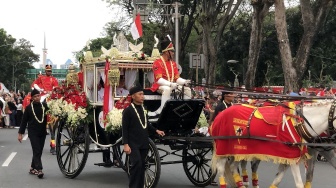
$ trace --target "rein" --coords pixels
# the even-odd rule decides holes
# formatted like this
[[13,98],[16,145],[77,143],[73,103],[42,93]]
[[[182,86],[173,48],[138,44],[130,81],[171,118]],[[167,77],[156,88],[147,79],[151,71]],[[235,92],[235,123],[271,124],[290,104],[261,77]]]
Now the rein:
[[290,146],[302,146],[302,145],[314,147],[336,147],[336,143],[313,143],[299,142],[293,143],[295,142],[285,142],[262,137],[252,136],[218,136],[198,137],[191,137],[171,136],[165,136],[158,139],[163,140],[182,140],[192,142],[213,142],[214,140],[218,140],[223,139],[221,140],[232,139],[251,139],[265,141],[279,143],[284,144]]

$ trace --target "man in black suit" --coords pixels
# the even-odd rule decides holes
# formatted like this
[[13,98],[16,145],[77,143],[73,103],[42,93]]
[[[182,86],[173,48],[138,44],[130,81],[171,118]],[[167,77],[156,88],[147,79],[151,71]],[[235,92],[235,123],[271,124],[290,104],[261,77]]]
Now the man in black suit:
[[209,125],[211,125],[217,115],[222,111],[226,109],[231,106],[232,106],[232,102],[233,102],[235,98],[235,94],[231,92],[222,92],[222,96],[220,101],[218,101],[218,103],[216,107],[213,115],[210,119],[210,121]]
[[142,88],[137,86],[130,89],[130,94],[132,97],[132,103],[123,111],[122,124],[122,130],[124,149],[125,153],[129,155],[131,167],[130,171],[129,182],[129,188],[144,188],[145,168],[145,159],[147,155],[149,147],[149,141],[148,139],[149,135],[148,131],[155,131],[158,135],[163,136],[166,134],[162,131],[158,130],[149,124],[147,122],[147,116],[146,111],[143,106],[144,97],[144,93]]
[[41,103],[40,100],[41,96],[38,90],[34,89],[31,94],[33,101],[27,106],[23,116],[19,131],[18,132],[18,139],[21,144],[22,138],[28,125],[28,136],[30,140],[33,153],[33,156],[31,164],[31,168],[29,171],[30,174],[36,175],[40,178],[43,178],[44,174],[42,171],[43,168],[41,159],[45,142],[46,136],[46,130],[47,118],[46,113],[48,110],[47,103]]

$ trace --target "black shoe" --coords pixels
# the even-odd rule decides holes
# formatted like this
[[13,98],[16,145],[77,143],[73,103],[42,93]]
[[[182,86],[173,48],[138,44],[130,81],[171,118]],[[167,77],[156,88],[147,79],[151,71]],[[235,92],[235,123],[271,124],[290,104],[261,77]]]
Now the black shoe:
[[56,151],[55,148],[51,148],[50,151],[50,152],[52,155],[56,155]]
[[39,170],[37,174],[37,177],[40,179],[42,179],[44,175],[45,174],[41,171],[43,170]]
[[105,161],[103,166],[106,167],[110,167],[114,166],[113,162],[109,159]]

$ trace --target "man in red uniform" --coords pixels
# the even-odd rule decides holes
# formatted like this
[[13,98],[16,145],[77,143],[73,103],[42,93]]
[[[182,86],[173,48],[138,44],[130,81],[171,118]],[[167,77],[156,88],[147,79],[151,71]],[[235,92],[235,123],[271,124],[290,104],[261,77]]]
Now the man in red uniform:
[[32,84],[32,87],[35,88],[41,92],[42,91],[44,91],[46,93],[51,93],[54,88],[57,87],[58,87],[58,82],[56,78],[51,75],[52,73],[52,65],[46,65],[45,70],[46,75],[42,75],[37,78]]
[[[172,90],[177,89],[181,89],[182,86],[190,84],[190,80],[182,79],[179,74],[177,65],[175,61],[173,61],[174,53],[175,50],[171,41],[166,39],[161,42],[161,46],[162,54],[159,59],[155,60],[153,64],[154,79],[155,79],[151,89],[153,92],[157,91],[162,94],[161,105],[157,111],[153,112],[149,112],[148,115],[151,116],[155,116],[161,113],[163,107],[165,103],[170,97]],[[185,98],[191,98],[191,92],[190,88],[185,87],[184,90]]]
[[[46,65],[45,70],[45,75],[41,75],[32,83],[32,87],[36,89],[42,93],[40,94],[44,94],[41,98],[42,101],[50,94],[54,88],[58,87],[58,80],[50,74],[52,74],[52,65]],[[51,135],[50,146],[51,147],[50,151],[54,156],[56,153],[55,146],[55,130],[53,126],[54,125],[49,124],[50,134]]]

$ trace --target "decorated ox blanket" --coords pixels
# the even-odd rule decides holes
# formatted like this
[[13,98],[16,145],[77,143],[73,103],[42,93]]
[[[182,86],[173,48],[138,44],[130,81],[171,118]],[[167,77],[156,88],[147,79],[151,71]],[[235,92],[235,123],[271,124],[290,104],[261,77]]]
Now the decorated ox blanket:
[[250,138],[243,138],[215,139],[215,150],[217,156],[234,156],[236,161],[257,159],[266,161],[271,160],[276,163],[291,164],[296,162],[307,153],[306,148],[295,146],[290,146],[283,143],[284,142],[296,143],[297,142],[302,142],[302,138],[297,133],[294,127],[297,121],[292,114],[291,110],[282,106],[274,106],[258,107],[246,105],[233,105],[219,114],[215,119],[211,127],[211,136],[248,136],[266,138],[266,141]]

